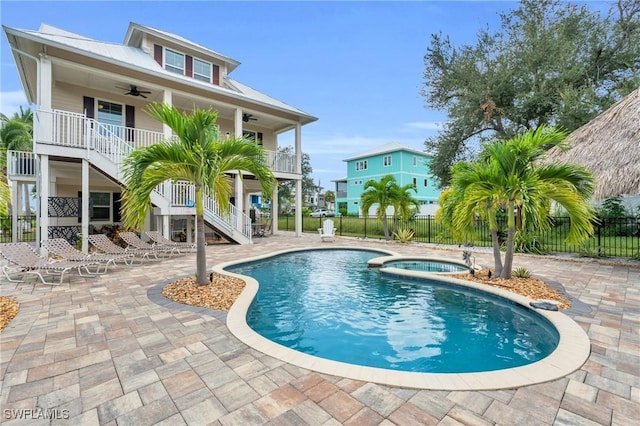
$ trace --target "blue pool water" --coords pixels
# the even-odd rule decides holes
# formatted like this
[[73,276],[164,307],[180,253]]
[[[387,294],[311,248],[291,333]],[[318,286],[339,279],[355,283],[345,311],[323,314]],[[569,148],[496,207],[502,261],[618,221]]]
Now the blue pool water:
[[391,267],[416,271],[442,273],[463,273],[469,271],[469,267],[451,262],[438,261],[434,260],[416,259],[408,259],[404,260],[396,260],[383,263],[383,267]]
[[230,266],[226,270],[254,277],[260,284],[259,291],[247,314],[248,325],[258,333],[271,340],[296,350],[327,359],[360,365],[405,371],[440,373],[489,371],[525,365],[544,358],[556,348],[559,339],[557,331],[542,317],[527,309],[507,300],[457,286],[441,284],[430,280],[406,280],[367,268],[367,261],[382,254],[374,251],[340,249],[293,252],[254,262]]

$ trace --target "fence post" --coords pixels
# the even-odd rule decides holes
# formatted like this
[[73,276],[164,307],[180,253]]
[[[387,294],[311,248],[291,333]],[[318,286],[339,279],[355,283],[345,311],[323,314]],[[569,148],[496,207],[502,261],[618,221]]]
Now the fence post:
[[427,243],[431,243],[431,225],[432,217],[433,216],[429,215],[427,217]]
[[597,238],[598,250],[597,248],[598,257],[601,257],[602,252],[601,249],[601,223],[599,220],[597,223]]
[[364,216],[364,238],[367,238],[367,216]]

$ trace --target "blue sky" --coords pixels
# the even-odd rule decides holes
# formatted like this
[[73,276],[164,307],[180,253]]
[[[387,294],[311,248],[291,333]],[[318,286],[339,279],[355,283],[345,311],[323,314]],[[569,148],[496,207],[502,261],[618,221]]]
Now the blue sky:
[[[516,8],[518,3],[507,1],[397,1],[389,2],[339,1],[321,2],[219,1],[59,2],[9,1],[1,0],[0,18],[3,25],[16,28],[37,30],[42,22],[98,40],[121,43],[130,21],[174,33],[238,60],[242,64],[230,75],[235,79],[317,117],[318,121],[302,128],[303,151],[310,155],[314,180],[327,189],[334,187],[330,181],[346,175],[346,164],[341,160],[393,141],[423,150],[425,138],[436,134],[438,126],[446,117],[443,112],[427,109],[420,92],[423,87],[423,57],[429,44],[431,34],[441,32],[450,36],[454,44],[475,43],[476,32],[484,27],[497,28],[499,24],[498,12]],[[0,112],[10,114],[26,103],[4,32],[1,47],[1,63]]]

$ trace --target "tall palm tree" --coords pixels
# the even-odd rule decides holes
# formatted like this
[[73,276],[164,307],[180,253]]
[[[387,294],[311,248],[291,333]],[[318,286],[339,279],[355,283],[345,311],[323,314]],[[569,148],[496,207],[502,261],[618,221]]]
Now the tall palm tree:
[[[33,114],[30,108],[24,109],[20,105],[20,111],[15,113],[10,117],[0,113],[0,121],[1,125],[0,132],[1,149],[0,156],[0,168],[4,173],[4,177],[3,181],[6,180],[6,150],[26,151],[29,152],[33,151]],[[23,190],[26,214],[29,215],[31,211],[28,183],[23,183]]]
[[395,205],[397,197],[397,190],[398,186],[395,178],[391,175],[385,175],[380,181],[372,180],[367,181],[364,186],[364,191],[361,196],[361,206],[363,214],[367,215],[369,210],[374,204],[378,204],[377,213],[377,218],[382,221],[385,236],[385,240],[390,240],[390,236],[386,211],[388,207]]
[[146,214],[150,207],[150,195],[156,186],[167,180],[185,180],[195,184],[195,200],[197,233],[196,238],[197,252],[196,279],[198,284],[205,285],[208,281],[206,265],[204,227],[204,197],[206,193],[213,195],[221,211],[228,212],[230,207],[229,200],[233,194],[233,187],[229,172],[237,171],[240,177],[242,171],[252,173],[259,181],[265,193],[271,193],[275,180],[274,176],[265,164],[265,156],[262,147],[242,139],[220,139],[217,123],[217,111],[196,109],[190,114],[179,112],[176,107],[163,104],[153,103],[148,106],[147,110],[150,116],[167,125],[177,137],[158,144],[136,149],[125,159],[123,170],[125,187],[122,196],[123,223],[125,227],[139,227],[143,225]]
[[[549,212],[552,201],[564,207],[570,218],[570,229],[566,239],[568,243],[580,243],[593,233],[592,221],[595,217],[590,201],[594,188],[594,177],[583,167],[575,165],[543,162],[545,151],[552,146],[564,146],[566,132],[543,126],[508,140],[485,145],[477,162],[456,164],[452,169],[451,189],[442,193],[439,218],[460,236],[472,235],[475,218],[481,218],[488,222],[492,237],[496,274],[503,278],[510,278],[512,270],[517,211],[521,209],[523,223],[542,231],[549,229],[551,225]],[[507,214],[507,232],[506,251],[503,265],[497,235],[497,213],[502,208]]]
[[4,172],[0,170],[0,216],[6,216],[9,210],[8,206],[11,200],[10,189],[6,182]]

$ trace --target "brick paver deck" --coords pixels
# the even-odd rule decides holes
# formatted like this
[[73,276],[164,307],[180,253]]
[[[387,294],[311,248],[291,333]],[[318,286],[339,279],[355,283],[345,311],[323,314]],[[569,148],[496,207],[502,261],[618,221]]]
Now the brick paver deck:
[[[575,302],[568,314],[589,334],[592,350],[589,359],[578,371],[553,382],[500,391],[434,391],[397,388],[316,373],[267,356],[245,345],[230,334],[225,325],[226,313],[174,304],[160,295],[162,284],[190,274],[195,269],[195,254],[130,267],[120,266],[95,279],[74,276],[59,287],[1,282],[2,295],[14,296],[20,303],[20,313],[0,335],[1,404],[0,422],[8,424],[139,425],[155,424],[222,425],[437,425],[632,425],[640,419],[640,265],[602,263],[591,260],[570,261],[543,257],[517,256],[515,263],[548,280],[561,283]],[[332,243],[321,243],[317,235],[294,236],[284,232],[258,240],[251,246],[217,244],[206,247],[209,265],[289,248],[325,245],[387,248],[400,253],[460,258],[462,250],[341,238]],[[488,254],[476,252],[478,263],[492,265]]]

